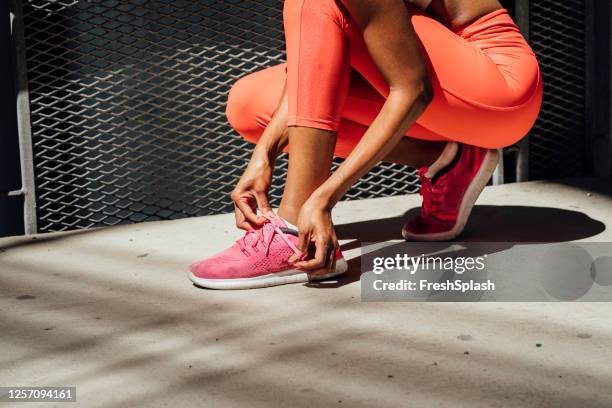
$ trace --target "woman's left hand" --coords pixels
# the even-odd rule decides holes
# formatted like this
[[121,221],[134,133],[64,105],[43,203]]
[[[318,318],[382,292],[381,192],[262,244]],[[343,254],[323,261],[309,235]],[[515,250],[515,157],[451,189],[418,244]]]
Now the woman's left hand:
[[331,213],[327,201],[311,196],[303,205],[300,212],[297,225],[299,233],[299,244],[298,248],[305,253],[311,253],[310,249],[314,245],[315,251],[314,258],[307,260],[300,260],[297,256],[291,257],[290,262],[294,262],[294,266],[303,270],[310,271],[312,275],[325,275],[331,273],[335,270],[335,255],[338,244],[332,220]]

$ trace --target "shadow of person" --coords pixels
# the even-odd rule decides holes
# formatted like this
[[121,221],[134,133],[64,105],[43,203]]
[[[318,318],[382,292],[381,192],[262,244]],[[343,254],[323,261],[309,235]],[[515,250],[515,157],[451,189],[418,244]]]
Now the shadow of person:
[[606,225],[600,221],[594,219],[579,211],[545,207],[511,206],[496,206],[486,205],[475,207],[469,221],[468,227],[461,238],[462,241],[471,242],[487,242],[552,243],[574,241],[589,238],[599,234],[606,230]]
[[[465,231],[455,242],[486,242],[507,243],[507,245],[494,246],[500,250],[510,249],[515,243],[553,243],[575,241],[595,236],[606,230],[606,225],[600,221],[596,220],[581,212],[556,208],[544,207],[482,205],[474,207]],[[336,225],[336,233],[340,240],[352,240],[340,247],[344,251],[361,247],[362,243],[401,240],[401,229],[405,221],[417,216],[420,212],[420,208],[412,208],[401,216]],[[348,272],[332,281],[309,283],[310,287],[327,288],[339,287],[359,280],[361,275],[361,256],[348,260],[349,268]],[[441,249],[438,243],[435,249]]]

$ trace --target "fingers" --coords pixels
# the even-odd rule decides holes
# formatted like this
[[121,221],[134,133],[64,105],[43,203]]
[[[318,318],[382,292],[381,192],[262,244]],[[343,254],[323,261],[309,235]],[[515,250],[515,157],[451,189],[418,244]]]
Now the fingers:
[[306,261],[296,262],[295,265],[298,269],[311,270],[320,269],[325,267],[329,252],[329,248],[331,247],[329,239],[322,237],[318,237],[315,242],[315,246],[316,250],[313,259]]
[[310,240],[310,232],[301,232],[300,230],[299,234],[298,243],[298,249],[303,253],[304,253],[308,252]]
[[241,196],[232,194],[232,199],[235,205],[242,214],[248,223],[255,225],[261,225],[267,220],[263,217],[257,216],[255,207],[254,209],[252,205],[250,205],[248,197]]
[[268,201],[268,198],[266,193],[252,191],[257,203],[257,207],[264,213],[268,212],[272,212],[272,209]]
[[326,260],[325,265],[323,268],[310,273],[311,277],[323,276],[328,275],[334,272],[336,263],[335,254],[335,248],[330,245],[328,249],[328,252],[326,256]]
[[235,213],[236,227],[243,230],[248,231],[252,229],[252,225],[248,222],[246,220],[241,210],[236,206],[235,207]]
[[236,205],[246,220],[248,222],[253,225],[260,225],[263,223],[262,217],[258,217],[252,208],[247,202],[240,200],[236,202]]
[[[298,242],[297,247],[301,252],[302,254],[306,254],[308,252],[310,240],[310,233],[305,233],[300,231],[299,234]],[[294,254],[289,258],[289,262],[292,263],[300,262],[301,260],[299,255],[298,254]],[[297,266],[297,264],[294,265]]]

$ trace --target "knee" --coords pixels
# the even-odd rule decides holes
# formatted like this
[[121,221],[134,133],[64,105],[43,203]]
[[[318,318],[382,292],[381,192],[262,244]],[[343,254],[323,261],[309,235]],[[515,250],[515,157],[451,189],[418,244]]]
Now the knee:
[[258,115],[256,106],[257,96],[253,85],[250,80],[250,74],[237,80],[230,90],[228,97],[226,108],[226,116],[230,126],[244,138],[249,141],[256,142],[263,129],[257,119]]

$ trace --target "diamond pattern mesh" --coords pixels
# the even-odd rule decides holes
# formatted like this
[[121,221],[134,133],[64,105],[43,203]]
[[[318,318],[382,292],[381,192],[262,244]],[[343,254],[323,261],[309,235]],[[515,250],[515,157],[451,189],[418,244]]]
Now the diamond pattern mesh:
[[[229,86],[243,74],[280,62],[284,59],[280,0],[23,0],[38,204],[39,228],[42,232],[228,212],[232,210],[228,195],[247,162],[251,147],[228,126],[223,113]],[[541,61],[546,90],[542,114],[531,136],[531,178],[561,177],[580,173],[584,130],[585,51],[584,4],[579,0],[557,1],[531,1],[531,42]],[[347,194],[347,200],[417,192],[418,186],[414,171],[402,166],[385,164],[374,169]],[[287,161],[284,155],[280,159],[270,200],[278,205]]]
[[541,114],[531,134],[530,145],[530,174],[532,179],[557,178],[580,175],[583,171],[583,147],[585,135],[585,91],[586,81],[585,26],[585,2],[581,0],[556,1],[552,0],[531,0],[530,5],[530,41],[534,50],[539,58],[544,81],[545,93]]
[[[24,12],[38,204],[39,227],[42,232],[228,212],[233,210],[228,196],[249,158],[251,147],[228,126],[224,114],[227,93],[232,83],[243,74],[283,61],[284,53],[281,13],[282,1],[196,0],[32,0],[24,2]],[[346,200],[414,192],[418,189],[415,172],[402,166],[381,164],[348,192]],[[277,204],[282,191],[281,176],[286,170],[287,160],[284,155],[280,160],[271,194],[272,203]]]

